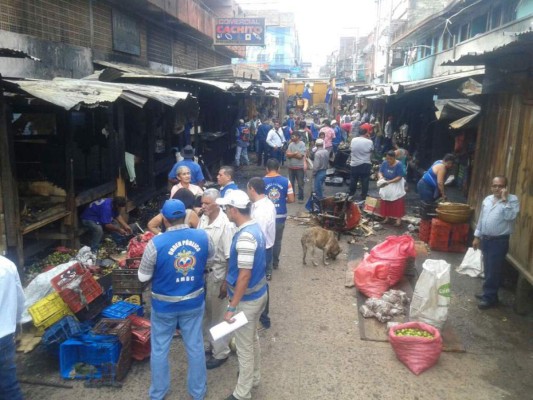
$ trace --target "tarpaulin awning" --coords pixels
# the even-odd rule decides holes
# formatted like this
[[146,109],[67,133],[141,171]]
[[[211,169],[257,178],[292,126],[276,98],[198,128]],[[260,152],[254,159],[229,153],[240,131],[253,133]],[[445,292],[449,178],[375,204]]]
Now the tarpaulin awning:
[[456,80],[482,75],[485,73],[485,69],[481,68],[463,72],[420,80],[416,81],[404,82],[399,83],[399,88],[398,92],[403,93],[407,93],[413,91],[431,87],[436,86]]
[[187,92],[179,92],[160,87],[154,86],[118,83],[110,83],[97,81],[56,78],[50,81],[46,80],[5,80],[30,95],[66,109],[66,110],[77,109],[83,106],[88,107],[93,107],[114,102],[121,98],[141,108],[151,99],[171,107],[181,103],[192,111],[197,112],[198,108],[197,100]]
[[474,122],[477,117],[479,116],[479,112],[476,113],[472,114],[471,114],[452,122],[449,125],[451,129],[468,128],[476,125]]
[[451,129],[467,128],[465,127],[475,126],[474,121],[479,114],[481,109],[481,107],[468,99],[458,98],[456,99],[440,99],[435,101],[435,105],[437,109],[436,114],[437,119],[442,120],[453,120],[449,125]]

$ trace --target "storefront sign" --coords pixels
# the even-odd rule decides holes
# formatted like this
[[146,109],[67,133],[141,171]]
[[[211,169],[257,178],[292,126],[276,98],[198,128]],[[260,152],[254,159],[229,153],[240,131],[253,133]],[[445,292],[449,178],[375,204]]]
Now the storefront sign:
[[248,46],[265,46],[265,18],[217,18],[215,28],[215,32],[214,45],[224,45],[233,46],[237,45]]

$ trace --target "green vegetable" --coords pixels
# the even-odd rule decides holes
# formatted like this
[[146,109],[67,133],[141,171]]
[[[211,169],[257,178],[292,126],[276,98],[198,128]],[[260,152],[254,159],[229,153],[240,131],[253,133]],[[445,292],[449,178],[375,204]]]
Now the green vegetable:
[[406,336],[417,337],[430,338],[428,339],[434,338],[434,335],[424,330],[415,328],[409,328],[405,329],[400,329],[395,331],[396,336]]

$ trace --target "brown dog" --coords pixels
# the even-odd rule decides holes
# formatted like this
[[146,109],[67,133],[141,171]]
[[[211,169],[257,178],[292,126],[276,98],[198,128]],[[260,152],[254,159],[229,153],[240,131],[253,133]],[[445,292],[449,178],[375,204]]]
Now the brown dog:
[[308,247],[312,247],[313,265],[317,266],[318,264],[314,261],[315,249],[316,248],[322,249],[323,253],[323,261],[324,265],[329,265],[326,261],[326,254],[329,259],[335,260],[337,256],[341,251],[339,244],[334,232],[318,227],[312,227],[305,230],[303,236],[302,234],[301,242],[303,250],[303,264],[306,265],[306,255]]

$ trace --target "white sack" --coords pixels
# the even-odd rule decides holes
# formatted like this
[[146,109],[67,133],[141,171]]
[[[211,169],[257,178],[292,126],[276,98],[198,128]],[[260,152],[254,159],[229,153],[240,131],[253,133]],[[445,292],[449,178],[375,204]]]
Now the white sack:
[[471,277],[483,277],[483,271],[482,254],[481,250],[475,250],[469,247],[460,266],[456,270],[457,273],[467,275]]

